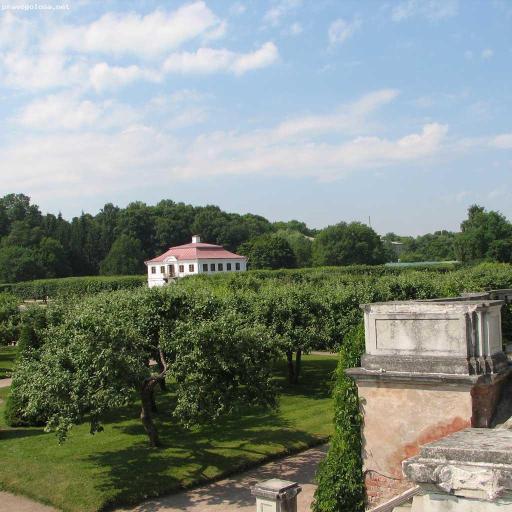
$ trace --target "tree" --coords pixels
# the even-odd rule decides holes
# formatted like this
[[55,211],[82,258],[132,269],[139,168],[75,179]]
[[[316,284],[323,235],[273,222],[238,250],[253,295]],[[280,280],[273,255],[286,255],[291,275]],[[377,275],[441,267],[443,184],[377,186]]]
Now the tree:
[[143,254],[141,244],[138,240],[126,235],[121,235],[113,244],[107,256],[100,264],[100,273],[103,275],[129,275],[142,273],[143,267]]
[[[42,345],[36,358],[24,358],[20,363],[12,383],[11,392],[17,403],[22,404],[21,418],[43,418],[47,428],[56,431],[60,440],[64,440],[73,425],[88,420],[93,433],[101,430],[101,421],[108,412],[132,401],[135,391],[140,398],[141,408],[140,418],[152,448],[161,445],[154,419],[154,389],[161,380],[170,377],[177,381],[175,410],[169,411],[177,421],[188,425],[227,414],[240,405],[275,405],[275,390],[270,370],[276,351],[271,335],[263,326],[249,323],[246,319],[227,310],[220,299],[206,295],[187,293],[177,287],[160,290],[143,289],[136,293],[123,291],[95,295],[70,305],[64,314],[46,316],[53,321],[44,331]],[[155,371],[149,362],[157,353],[163,368]]]
[[45,270],[41,265],[36,251],[29,248],[17,246],[0,247],[0,282],[11,283],[45,277]]
[[330,265],[375,264],[384,263],[386,259],[386,255],[382,241],[375,231],[369,227],[359,222],[353,222],[349,224],[343,222],[326,228],[317,235],[313,243],[313,264],[317,266]]
[[53,238],[48,237],[44,237],[39,244],[37,251],[39,261],[45,272],[45,277],[51,278],[58,277],[63,277],[69,275],[71,271],[71,267],[67,258],[67,256],[61,243]]
[[118,219],[117,231],[116,232],[118,236],[124,234],[138,240],[141,244],[144,258],[153,256],[156,250],[154,242],[154,218],[152,208],[142,202],[138,201],[130,203],[125,209],[120,211]]
[[312,239],[298,231],[284,230],[280,230],[275,234],[286,240],[292,249],[295,259],[297,267],[310,267],[312,264]]
[[[278,287],[269,287],[259,293],[254,305],[253,312],[258,321],[266,325],[273,333],[287,359],[289,383],[294,384],[298,383],[301,369],[301,358],[303,353],[308,353],[315,346],[321,345],[324,340],[324,328],[321,324],[323,316],[322,312],[323,308],[322,303],[309,288],[298,285],[286,285]],[[293,360],[295,354],[295,365]]]
[[468,209],[468,218],[461,223],[461,233],[458,234],[455,240],[455,252],[459,260],[464,261],[470,261],[482,259],[493,259],[495,255],[503,251],[496,246],[495,242],[512,238],[512,225],[501,213],[494,211],[487,212],[482,206],[474,205]]
[[278,221],[273,223],[273,227],[278,231],[282,230],[287,231],[298,232],[306,236],[313,237],[315,233],[315,230],[311,229],[303,222],[296,220],[293,220],[285,222],[283,221]]
[[266,234],[249,241],[243,244],[238,248],[238,252],[247,257],[250,267],[254,269],[268,269],[291,268],[296,267],[296,260],[292,249],[286,239],[275,234]]

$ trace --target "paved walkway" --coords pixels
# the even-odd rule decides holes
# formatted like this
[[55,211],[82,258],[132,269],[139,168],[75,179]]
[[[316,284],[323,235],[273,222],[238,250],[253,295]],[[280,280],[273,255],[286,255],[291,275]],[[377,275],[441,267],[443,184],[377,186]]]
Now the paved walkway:
[[[298,497],[298,507],[297,512],[309,512],[314,492],[316,487],[313,483],[318,463],[324,458],[327,451],[327,444],[289,457],[267,464],[225,480],[219,481],[197,489],[147,501],[131,509],[119,509],[118,512],[188,512],[255,512],[255,500],[250,491],[251,486],[260,481],[271,478],[278,477],[298,482],[302,486],[302,491]],[[0,512],[58,512],[55,509],[33,501],[28,498],[0,491]]]
[[250,491],[251,486],[259,481],[276,477],[298,482],[302,486],[302,491],[299,495],[297,512],[309,512],[314,492],[316,487],[313,483],[318,463],[324,458],[327,451],[327,445],[311,449],[300,454],[275,461],[238,475],[197,489],[144,502],[132,509],[121,509],[126,512],[255,512],[255,500]]
[[0,379],[0,388],[10,387],[12,380],[11,378],[8,378],[4,379]]
[[28,498],[22,496],[10,494],[10,493],[0,491],[0,512],[57,512],[55,509],[33,501]]

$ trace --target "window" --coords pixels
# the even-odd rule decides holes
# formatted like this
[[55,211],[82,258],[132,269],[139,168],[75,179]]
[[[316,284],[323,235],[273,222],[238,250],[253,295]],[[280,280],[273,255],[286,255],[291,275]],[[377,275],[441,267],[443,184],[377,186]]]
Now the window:
[[156,274],[156,267],[152,266],[151,268],[151,272],[152,274]]
[[192,272],[193,274],[194,270],[194,264],[189,264],[189,272]]
[[161,266],[160,269],[160,271],[163,275],[165,272],[165,266]]
[[213,273],[215,270],[215,264],[213,263],[211,264],[210,265],[210,269]]
[[231,263],[227,263],[226,266],[227,271],[231,271],[231,265],[232,267]]
[[184,265],[179,265],[179,272],[182,273],[184,272]]
[[218,263],[218,271],[223,271],[223,263]]
[[237,262],[235,265],[236,270],[240,270],[240,263]]
[[207,272],[208,270],[208,264],[204,263],[202,269],[203,267],[203,272]]

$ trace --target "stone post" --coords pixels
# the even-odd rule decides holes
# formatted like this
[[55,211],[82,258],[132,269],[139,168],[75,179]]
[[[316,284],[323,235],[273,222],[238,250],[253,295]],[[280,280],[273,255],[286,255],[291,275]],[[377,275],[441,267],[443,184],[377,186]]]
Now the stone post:
[[364,416],[362,436],[363,440],[363,456],[368,503],[370,509],[411,488],[413,484],[403,477],[401,465],[402,461],[419,453],[421,446],[467,427],[489,427],[504,379],[510,372],[507,359],[502,350],[500,311],[503,301],[467,298],[368,304],[363,306],[365,323],[365,351],[360,368],[348,369],[347,373],[355,379]]
[[301,492],[302,488],[297,483],[278,479],[270,479],[256,484],[251,490],[252,494],[256,497],[256,512],[297,512],[297,495]]
[[511,430],[487,429],[465,429],[436,442],[425,445],[421,449],[420,454],[403,462],[403,470],[408,479],[420,486],[420,494],[413,497],[411,512],[442,512],[446,511],[459,512],[512,512],[512,434]]

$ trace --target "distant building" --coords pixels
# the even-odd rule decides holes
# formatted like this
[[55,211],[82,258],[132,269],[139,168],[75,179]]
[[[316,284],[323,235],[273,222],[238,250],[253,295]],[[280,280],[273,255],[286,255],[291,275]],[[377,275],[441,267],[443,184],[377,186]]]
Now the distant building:
[[192,239],[192,243],[173,247],[161,255],[145,262],[148,273],[148,287],[163,286],[174,279],[200,273],[213,274],[219,272],[239,272],[247,270],[247,258],[228,251],[221,246],[207,243],[202,243],[199,236],[195,235]]

